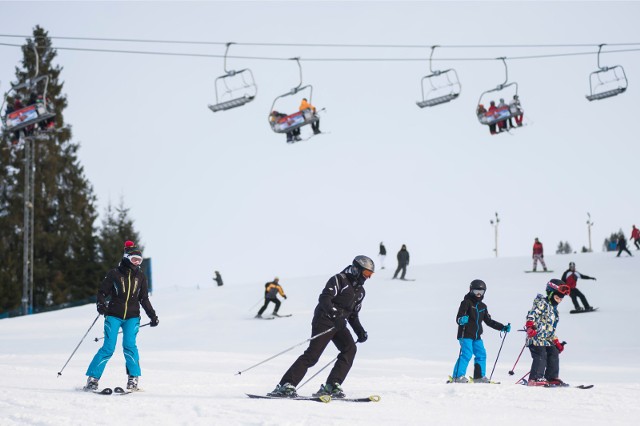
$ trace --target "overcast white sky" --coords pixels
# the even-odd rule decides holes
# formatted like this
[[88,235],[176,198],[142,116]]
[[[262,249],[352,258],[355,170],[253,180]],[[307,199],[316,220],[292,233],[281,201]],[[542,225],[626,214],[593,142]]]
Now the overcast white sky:
[[[363,49],[237,46],[230,51],[237,56],[301,57],[305,84],[313,84],[315,105],[326,108],[320,128],[331,133],[291,146],[270,130],[266,120],[273,99],[299,83],[294,61],[229,60],[229,68],[252,68],[259,88],[256,100],[242,108],[214,114],[206,108],[213,100],[213,80],[223,72],[222,59],[84,52],[60,50],[58,56],[69,104],[64,116],[81,148],[79,156],[98,198],[99,210],[124,198],[153,262],[155,286],[208,284],[215,269],[220,270],[227,283],[332,272],[358,254],[376,255],[379,241],[384,241],[391,255],[386,266],[396,266],[392,259],[402,243],[407,244],[414,264],[493,257],[493,229],[489,222],[497,211],[500,216],[499,254],[506,257],[527,254],[537,236],[551,253],[562,239],[577,249],[587,244],[587,211],[593,216],[593,249],[600,250],[604,238],[621,227],[628,236],[632,224],[639,222],[637,117],[640,52],[603,54],[603,65],[623,64],[630,86],[622,96],[597,102],[586,101],[589,74],[596,69],[596,55],[508,61],[510,81],[518,82],[527,126],[511,134],[492,136],[477,121],[474,113],[480,94],[505,80],[500,61],[441,61],[434,68],[456,68],[462,84],[462,94],[454,103],[419,110],[420,80],[428,71],[428,61],[310,61],[314,58],[428,58],[429,49]],[[567,44],[640,43],[638,2],[291,2],[0,2],[0,34],[28,35],[38,23],[55,36],[228,42],[424,45]],[[506,57],[598,50],[594,47],[549,48],[443,48],[436,50],[436,58]],[[54,46],[223,54],[223,45],[143,44],[54,40]],[[21,54],[19,48],[0,46],[0,90],[5,91]],[[20,44],[24,40],[0,37],[0,42]]]

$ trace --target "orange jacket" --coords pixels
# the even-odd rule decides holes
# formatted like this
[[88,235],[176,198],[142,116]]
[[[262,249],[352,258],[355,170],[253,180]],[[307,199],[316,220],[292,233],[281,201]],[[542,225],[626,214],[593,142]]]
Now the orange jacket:
[[312,105],[305,99],[304,98],[301,102],[299,109],[299,111],[302,111],[307,109],[311,109],[313,112],[314,113],[316,112],[316,108]]

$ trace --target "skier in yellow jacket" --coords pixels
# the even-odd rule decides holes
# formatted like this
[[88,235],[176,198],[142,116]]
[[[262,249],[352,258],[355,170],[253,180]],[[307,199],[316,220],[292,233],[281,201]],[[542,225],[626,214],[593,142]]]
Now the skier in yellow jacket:
[[262,318],[263,313],[266,309],[269,303],[272,302],[276,305],[272,314],[277,317],[281,303],[277,296],[279,293],[285,300],[287,297],[279,283],[279,278],[275,276],[274,280],[265,284],[265,300],[264,304],[258,312],[255,318]]

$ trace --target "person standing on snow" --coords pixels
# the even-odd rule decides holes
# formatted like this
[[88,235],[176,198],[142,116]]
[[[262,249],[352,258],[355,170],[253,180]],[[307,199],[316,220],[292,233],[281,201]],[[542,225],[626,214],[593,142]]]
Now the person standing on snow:
[[547,271],[547,268],[543,258],[544,258],[543,247],[542,243],[540,242],[538,238],[535,238],[532,257],[533,259],[533,272],[536,272],[538,260],[543,267],[543,271]]
[[410,257],[409,253],[406,248],[406,245],[403,244],[400,251],[397,254],[398,266],[393,276],[393,279],[396,279],[399,272],[402,271],[400,279],[404,280],[405,278],[407,266],[408,266]]
[[525,325],[527,336],[525,345],[529,347],[532,357],[532,364],[529,376],[528,386],[561,386],[565,385],[563,381],[559,379],[559,355],[564,349],[565,342],[560,342],[555,333],[559,318],[557,306],[562,301],[564,296],[569,295],[571,291],[568,285],[557,279],[551,279],[546,285],[546,296],[539,294],[534,300],[532,309],[528,313]]
[[[593,307],[589,305],[586,298],[582,292],[577,289],[577,282],[580,277],[586,280],[596,280],[596,278],[582,274],[576,271],[575,263],[570,261],[569,269],[564,272],[561,279],[565,283],[569,286],[571,299],[576,311],[582,311],[584,310],[589,311],[593,310]],[[578,302],[579,297],[585,307],[581,307]]]
[[640,250],[640,230],[634,225],[632,225],[632,228],[631,235],[630,239],[634,240],[634,244],[637,250]]
[[255,317],[256,318],[262,318],[262,315],[271,301],[276,305],[271,315],[277,316],[281,303],[277,296],[279,293],[285,300],[287,297],[279,283],[279,278],[275,277],[273,281],[265,284],[265,300],[264,304],[260,309]]
[[340,352],[334,365],[325,382],[314,396],[329,395],[333,398],[342,398],[346,396],[341,387],[352,366],[357,350],[353,337],[346,326],[347,322],[356,334],[358,343],[364,343],[369,337],[359,319],[359,315],[365,295],[364,284],[373,274],[375,270],[374,262],[368,257],[360,255],[354,258],[353,262],[342,271],[329,279],[319,297],[312,321],[311,339],[308,348],[291,366],[283,376],[274,390],[267,395],[272,396],[293,398],[297,396],[296,387],[306,374],[309,368],[316,364],[329,342],[333,342],[336,347]]
[[385,269],[384,265],[384,261],[386,257],[387,251],[386,253],[386,248],[383,243],[384,242],[380,242],[379,251],[380,262],[381,268],[379,269]]
[[138,390],[138,381],[141,371],[136,340],[140,322],[140,306],[142,306],[151,321],[149,326],[154,327],[159,324],[159,320],[148,296],[148,286],[146,277],[140,268],[143,259],[141,252],[132,241],[126,241],[123,257],[118,267],[109,271],[102,282],[97,295],[97,312],[105,317],[104,328],[104,344],[98,351],[91,362],[86,373],[88,377],[84,390],[98,390],[99,380],[105,368],[115,349],[119,328],[123,329],[123,349],[128,377],[127,384],[127,390]]
[[486,376],[486,351],[481,336],[483,332],[482,321],[492,328],[506,333],[510,332],[510,324],[504,325],[492,319],[483,300],[486,289],[486,285],[484,281],[477,279],[470,282],[470,290],[461,303],[455,320],[458,325],[457,338],[461,347],[459,356],[454,366],[454,370],[449,383],[468,383],[466,376],[467,367],[472,355],[474,356],[474,374],[473,383],[491,383]]
[[218,272],[220,271],[216,271],[214,272],[215,276],[213,278],[214,282],[215,280],[218,286],[223,286],[223,281],[220,273]]
[[627,245],[627,241],[621,231],[617,242],[618,252],[616,257],[619,257],[622,252],[625,251],[629,256],[633,256],[631,252],[628,250]]

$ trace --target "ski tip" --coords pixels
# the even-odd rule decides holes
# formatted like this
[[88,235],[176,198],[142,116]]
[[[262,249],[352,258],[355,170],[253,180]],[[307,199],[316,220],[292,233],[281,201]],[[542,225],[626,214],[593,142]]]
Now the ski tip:
[[369,396],[369,399],[373,402],[379,402],[381,399],[382,398],[378,395],[373,395]]
[[331,396],[329,395],[322,395],[318,397],[322,403],[327,403],[331,402]]

